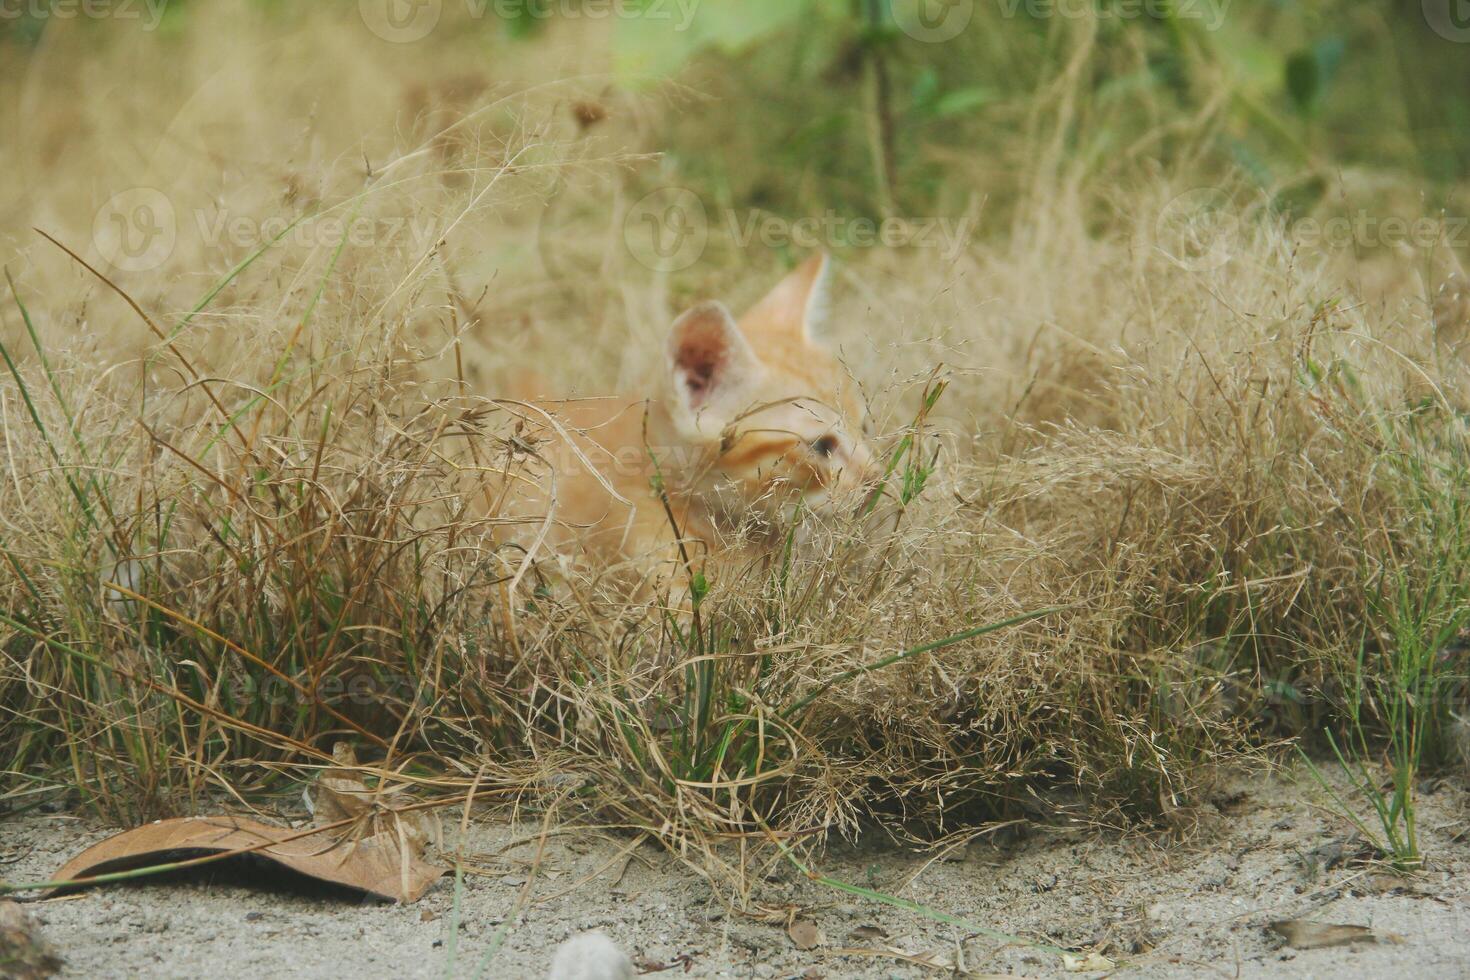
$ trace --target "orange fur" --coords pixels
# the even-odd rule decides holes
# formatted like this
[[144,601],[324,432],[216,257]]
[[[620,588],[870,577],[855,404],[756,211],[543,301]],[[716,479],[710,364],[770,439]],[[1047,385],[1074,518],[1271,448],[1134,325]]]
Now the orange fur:
[[[760,551],[771,543],[771,532],[800,505],[819,512],[855,506],[877,473],[863,434],[865,406],[840,363],[818,338],[829,259],[820,254],[799,266],[737,322],[720,304],[704,303],[681,316],[672,327],[664,367],[643,398],[619,397],[526,405],[525,415],[547,470],[518,498],[518,511],[553,514],[554,539],[601,563],[672,559],[676,552],[669,511],[692,549],[716,551],[735,545]],[[668,502],[654,488],[659,476]]]

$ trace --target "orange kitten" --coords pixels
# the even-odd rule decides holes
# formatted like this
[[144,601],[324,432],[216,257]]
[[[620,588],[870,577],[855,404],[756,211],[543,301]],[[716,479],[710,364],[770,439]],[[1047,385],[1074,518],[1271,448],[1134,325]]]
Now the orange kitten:
[[[552,515],[544,526],[552,540],[573,545],[598,564],[653,558],[667,562],[676,556],[670,510],[691,555],[738,545],[761,550],[775,543],[777,530],[801,507],[821,513],[855,506],[876,475],[874,458],[864,439],[865,405],[833,353],[819,340],[830,261],[818,254],[790,274],[737,322],[723,304],[707,301],[687,311],[672,324],[661,369],[648,397],[596,399],[530,405],[524,417],[534,423],[536,452],[551,468],[515,510]],[[655,488],[656,476],[667,491],[668,508]]]

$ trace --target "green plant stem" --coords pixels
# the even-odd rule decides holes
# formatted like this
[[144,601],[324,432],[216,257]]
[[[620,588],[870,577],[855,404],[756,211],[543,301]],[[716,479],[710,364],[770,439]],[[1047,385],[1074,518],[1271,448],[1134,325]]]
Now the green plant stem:
[[824,682],[815,689],[781,712],[781,716],[788,719],[807,707],[825,692],[837,685],[918,655],[942,649],[964,641],[1065,610],[1069,606],[1058,606],[1030,612],[995,623],[979,626],[945,638],[917,646],[869,664],[845,671]]

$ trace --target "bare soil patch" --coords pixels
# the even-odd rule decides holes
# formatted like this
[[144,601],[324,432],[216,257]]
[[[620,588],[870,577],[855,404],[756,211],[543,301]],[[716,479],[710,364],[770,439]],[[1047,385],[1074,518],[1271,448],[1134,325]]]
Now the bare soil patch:
[[[819,866],[826,873],[1044,944],[1101,951],[1131,976],[1460,976],[1470,971],[1469,845],[1463,839],[1468,793],[1457,782],[1431,787],[1420,803],[1431,865],[1418,877],[1395,876],[1362,859],[1349,827],[1305,774],[1236,780],[1214,795],[1199,836],[1181,844],[1134,832],[1034,830],[1002,845],[979,843],[938,859],[873,842],[833,848]],[[473,976],[527,883],[536,829],[484,823],[472,828],[464,848],[484,873],[465,877],[454,943],[454,884],[448,877],[415,906],[398,907],[322,889],[274,886],[266,873],[216,869],[30,904],[44,934],[65,959],[64,977],[294,976]],[[579,930],[602,929],[646,969],[664,963],[669,977],[934,977],[948,972],[876,952],[888,948],[985,975],[1068,976],[1059,958],[1021,945],[1006,945],[912,913],[832,892],[784,866],[764,880],[761,895],[767,905],[788,904],[817,926],[817,945],[801,950],[786,929],[729,913],[703,882],[662,850],[578,831],[548,839],[528,907],[481,975],[491,977],[543,977],[554,946]],[[10,880],[42,880],[74,851],[103,837],[110,829],[71,814],[31,814],[5,819],[4,848]],[[1381,942],[1305,950],[1290,948],[1269,924],[1289,918],[1368,927]]]

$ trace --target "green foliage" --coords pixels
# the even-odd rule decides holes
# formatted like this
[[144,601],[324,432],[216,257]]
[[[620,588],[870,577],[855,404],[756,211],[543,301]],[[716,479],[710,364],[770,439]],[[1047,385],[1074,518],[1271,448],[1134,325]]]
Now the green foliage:
[[[1390,490],[1397,496],[1402,523],[1394,528],[1359,528],[1365,538],[1378,534],[1395,543],[1364,588],[1370,617],[1352,671],[1342,679],[1343,736],[1326,735],[1333,755],[1354,789],[1372,807],[1372,822],[1364,821],[1350,802],[1334,796],[1338,808],[1400,869],[1416,869],[1424,861],[1416,818],[1415,793],[1421,776],[1454,760],[1453,727],[1465,681],[1464,665],[1456,660],[1456,641],[1470,620],[1470,507],[1463,490],[1470,482],[1470,451],[1466,448],[1464,424],[1448,406],[1432,403],[1400,420],[1382,420],[1378,431],[1388,449],[1383,458]],[[1388,770],[1387,784],[1372,761],[1381,755]]]
[[1318,109],[1343,57],[1344,45],[1341,38],[1333,36],[1321,39],[1307,48],[1293,53],[1286,59],[1285,70],[1286,87],[1298,111],[1304,114],[1311,114]]
[[[615,72],[624,85],[643,88],[675,77],[712,96],[696,120],[675,124],[664,147],[681,183],[731,204],[788,216],[832,210],[848,215],[951,214],[967,205],[935,158],[960,154],[982,161],[1032,139],[1031,156],[1044,151],[1045,127],[1060,124],[1067,166],[1103,183],[1138,163],[1118,155],[1124,147],[1142,147],[1162,166],[1186,158],[1206,176],[1243,172],[1294,215],[1319,205],[1326,183],[1344,166],[1398,168],[1450,181],[1470,166],[1470,126],[1444,125],[1444,119],[1470,121],[1470,59],[1416,19],[1402,17],[1388,4],[1160,5],[1126,17],[1117,5],[1100,4],[1092,19],[1042,4],[1017,3],[999,11],[978,5],[967,31],[944,43],[926,43],[900,30],[892,0],[704,0],[687,20],[664,4],[660,16],[618,18],[611,26]],[[976,192],[985,195],[989,228],[1004,228],[1009,207],[1025,193],[1032,161],[996,159]],[[1088,50],[1066,121],[1016,111],[1054,83],[1066,56],[1085,36]],[[729,134],[729,140],[708,141],[710,128]]]
[[[732,55],[773,34],[794,29],[801,22],[843,18],[848,0],[702,0],[694,16],[685,23],[674,17],[620,17],[615,42],[615,67],[620,80],[636,85],[660,81],[677,73],[691,58],[706,50]],[[669,4],[661,4],[660,10],[669,11]]]

